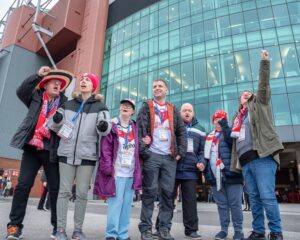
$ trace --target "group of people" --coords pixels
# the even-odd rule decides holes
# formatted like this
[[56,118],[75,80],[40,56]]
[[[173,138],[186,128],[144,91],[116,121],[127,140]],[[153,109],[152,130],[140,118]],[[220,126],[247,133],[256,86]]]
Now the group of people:
[[[136,110],[135,102],[130,99],[124,99],[120,102],[119,115],[112,120],[100,94],[95,94],[100,82],[95,74],[83,74],[80,79],[79,93],[73,94],[73,100],[66,101],[63,91],[73,76],[69,72],[42,67],[37,74],[24,81],[17,91],[19,97],[30,110],[12,140],[12,145],[24,150],[22,160],[19,180],[13,199],[9,222],[7,226],[7,239],[21,239],[23,223],[29,193],[39,168],[43,165],[48,181],[51,206],[51,222],[53,226],[52,239],[67,240],[66,227],[68,201],[71,196],[73,183],[76,182],[76,195],[74,217],[74,230],[71,239],[77,240],[87,239],[82,230],[87,202],[87,194],[94,168],[99,159],[94,186],[94,193],[107,199],[108,206],[105,236],[107,240],[128,240],[131,207],[135,191],[142,191],[141,199],[142,205],[139,227],[142,240],[174,240],[170,233],[173,215],[174,203],[179,185],[181,186],[184,232],[187,239],[203,239],[198,231],[196,188],[200,170],[204,173],[206,181],[211,184],[214,199],[218,207],[220,231],[215,235],[215,239],[227,239],[230,215],[234,229],[233,240],[265,240],[264,211],[267,217],[270,231],[269,240],[283,240],[279,209],[275,194],[275,174],[279,164],[279,152],[284,150],[272,124],[270,102],[270,66],[268,52],[262,50],[257,95],[247,89],[240,94],[238,111],[233,118],[233,127],[229,126],[227,113],[223,110],[217,110],[211,118],[215,129],[208,134],[197,120],[192,103],[184,103],[178,112],[175,106],[167,101],[168,85],[164,80],[158,79],[153,81],[153,98],[143,104],[137,115],[136,122],[132,118]],[[248,238],[244,238],[243,226],[242,197],[244,182],[250,199],[253,219],[252,224],[253,231]],[[152,221],[154,205],[158,195],[159,211],[154,233]]]

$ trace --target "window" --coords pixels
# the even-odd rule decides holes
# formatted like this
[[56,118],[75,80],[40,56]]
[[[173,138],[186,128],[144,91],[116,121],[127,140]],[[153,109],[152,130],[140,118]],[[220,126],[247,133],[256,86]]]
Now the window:
[[251,73],[249,58],[248,51],[240,51],[242,52],[238,52],[234,53],[236,65],[236,70],[237,82],[245,82],[250,81],[252,80]]
[[169,7],[169,22],[171,22],[175,21],[179,19],[179,14],[178,3],[174,4],[170,6]]
[[218,33],[218,37],[222,37],[229,36],[231,35],[230,24],[230,20],[228,16],[223,16],[225,17],[221,17],[217,19],[217,25]]
[[222,78],[222,82],[224,85],[227,84],[231,84],[235,82],[236,82],[235,69],[234,57],[233,54],[226,54],[220,56],[221,70]]
[[207,58],[207,69],[208,83],[210,87],[215,86],[217,86],[221,84],[220,73],[220,69],[219,58],[218,56],[216,57],[211,57]]
[[273,6],[273,10],[275,22],[275,25],[278,27],[285,26],[290,24],[289,17],[289,15],[286,4],[281,4],[283,5],[277,5]]
[[193,66],[192,62],[181,63],[181,71],[182,87],[182,91],[189,91],[194,90],[194,83],[193,70]]
[[[147,76],[147,74],[143,74],[139,76],[138,85],[138,100],[140,101],[144,101],[148,99],[148,88],[151,88],[152,91],[151,85],[148,85]],[[153,80],[152,78],[151,80]]]
[[288,95],[290,107],[292,120],[292,122],[294,125],[298,124],[296,125],[300,124],[300,106],[299,101],[300,97],[300,93],[293,93],[295,94],[290,94]]
[[299,64],[296,51],[295,46],[294,44],[287,44],[289,45],[284,45],[280,46],[281,56],[283,64],[284,72],[285,76],[288,77],[294,76],[298,76],[300,75]]
[[208,20],[204,21],[204,26],[205,40],[209,40],[213,39],[217,37],[217,31],[215,21],[214,19],[210,19],[212,20]]
[[206,60],[204,59],[198,59],[193,62],[194,66],[194,77],[195,89],[199,89],[206,88],[207,86],[207,73],[206,68],[207,70],[206,64]]
[[261,29],[271,28],[275,26],[274,19],[271,7],[268,7],[264,8],[260,8],[259,7],[258,12],[260,23]]
[[285,94],[281,94],[283,95],[272,95],[272,108],[277,110],[275,111],[273,111],[274,117],[274,121],[276,126],[292,125],[291,124],[291,119],[288,101],[287,95]]
[[181,92],[182,86],[182,82],[180,70],[180,64],[169,67],[171,68],[170,69],[170,74],[169,72],[170,78],[170,94],[172,94],[176,93]]
[[179,6],[180,12],[179,10],[180,18],[184,18],[190,15],[190,0],[183,0],[179,1]]
[[238,13],[230,15],[231,29],[231,31],[233,35],[235,34],[239,34],[244,32],[245,30],[243,17],[242,13]]
[[288,8],[290,16],[291,22],[291,24],[299,24],[300,22],[300,2],[295,2],[293,3],[288,3]]
[[256,10],[250,10],[252,11],[248,11],[244,12],[244,16],[245,24],[246,31],[252,31],[259,30],[259,23],[258,19],[257,12]]
[[180,29],[180,45],[181,47],[186,46],[191,44],[191,26],[187,26]]
[[203,22],[198,22],[200,23],[193,24],[192,27],[192,41],[193,45],[195,43],[203,42],[204,41],[204,37]]

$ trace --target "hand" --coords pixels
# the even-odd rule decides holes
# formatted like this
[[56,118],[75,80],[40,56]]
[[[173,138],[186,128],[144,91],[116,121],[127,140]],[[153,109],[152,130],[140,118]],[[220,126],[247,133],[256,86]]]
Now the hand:
[[58,112],[56,112],[53,117],[53,119],[54,123],[58,124],[59,123],[62,121],[63,117],[62,113]]
[[175,157],[176,161],[178,161],[182,158],[180,157],[182,156],[178,155]]
[[42,77],[46,76],[49,72],[51,69],[51,68],[47,66],[43,66],[39,69],[38,74],[41,78]]
[[197,167],[200,171],[204,171],[205,167],[203,163],[197,163],[196,167],[197,165]]
[[142,138],[142,141],[147,145],[149,145],[151,142],[151,138],[147,135],[146,137]]
[[261,59],[264,60],[269,60],[269,54],[267,50],[262,50],[261,53]]
[[99,132],[104,132],[108,129],[108,125],[107,121],[102,120],[98,123],[97,128]]

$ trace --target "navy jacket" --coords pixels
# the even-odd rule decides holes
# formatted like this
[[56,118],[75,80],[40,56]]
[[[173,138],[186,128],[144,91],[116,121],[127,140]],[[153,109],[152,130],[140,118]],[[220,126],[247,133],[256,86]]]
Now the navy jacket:
[[[219,146],[218,150],[219,152],[219,156],[225,166],[225,167],[222,171],[222,182],[225,182],[231,184],[243,184],[243,178],[242,174],[230,171],[231,158],[232,144],[232,139],[230,136],[231,132],[231,128],[228,126],[228,122],[224,119],[223,119],[219,122],[222,128],[222,129],[219,140]],[[213,185],[216,185],[216,180],[212,171],[210,165],[209,159],[205,159],[205,161],[203,162],[206,166],[204,172],[206,182],[208,182]]]
[[193,148],[194,152],[187,152],[184,158],[180,159],[178,162],[177,167],[176,178],[179,179],[198,179],[199,177],[199,171],[196,166],[197,163],[204,161],[204,148],[206,135],[205,130],[198,122],[196,118],[194,117],[191,124],[191,127],[186,127],[187,130],[186,133],[187,138],[192,138],[193,140]]

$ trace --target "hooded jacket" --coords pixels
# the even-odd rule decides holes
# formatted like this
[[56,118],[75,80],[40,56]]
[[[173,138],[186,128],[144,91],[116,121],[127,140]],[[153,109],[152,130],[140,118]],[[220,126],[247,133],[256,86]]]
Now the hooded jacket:
[[[77,165],[81,165],[82,160],[98,161],[99,157],[99,148],[98,148],[100,136],[104,136],[108,134],[111,129],[110,116],[107,108],[103,102],[100,94],[97,95],[93,95],[84,103],[82,112],[79,114],[77,119],[73,122],[74,126],[71,135],[69,139],[61,139],[57,153],[59,157],[67,157],[67,164]],[[53,116],[48,123],[49,128],[56,132],[67,122],[72,122],[73,118],[79,110],[82,101],[81,95],[77,95],[74,99],[66,102],[63,107],[59,108],[58,110],[63,116],[63,120],[58,123],[53,122]],[[108,122],[108,129],[104,132],[98,132],[97,125],[102,120]]]

